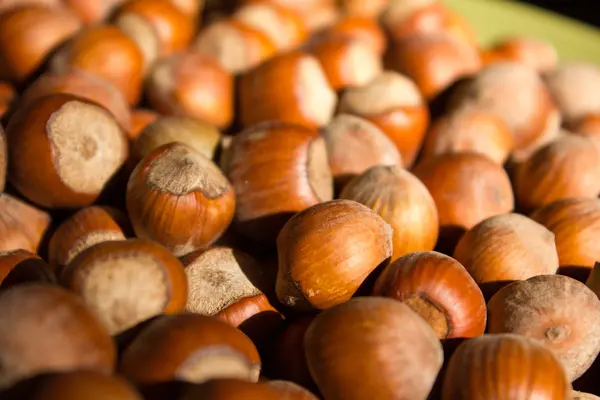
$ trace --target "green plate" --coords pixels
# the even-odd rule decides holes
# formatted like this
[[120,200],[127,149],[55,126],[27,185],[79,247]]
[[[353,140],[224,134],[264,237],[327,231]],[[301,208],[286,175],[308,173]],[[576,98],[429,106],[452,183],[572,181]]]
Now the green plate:
[[466,18],[475,27],[482,45],[486,45],[503,38],[526,35],[550,41],[557,47],[561,60],[586,60],[600,64],[600,30],[586,24],[531,6],[510,1],[492,0],[445,0],[447,4]]

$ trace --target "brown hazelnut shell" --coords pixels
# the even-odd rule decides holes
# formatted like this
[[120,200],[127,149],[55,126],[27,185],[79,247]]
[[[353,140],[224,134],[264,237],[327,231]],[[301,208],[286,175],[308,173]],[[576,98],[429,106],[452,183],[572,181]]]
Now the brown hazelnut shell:
[[130,140],[135,140],[143,130],[147,126],[158,119],[160,115],[154,111],[149,109],[134,109],[131,113],[131,129],[127,132]]
[[76,14],[84,23],[89,24],[97,23],[103,21],[109,17],[112,11],[114,11],[118,6],[127,0],[62,0],[64,4]]
[[181,400],[193,400],[197,399],[212,400],[284,400],[288,397],[283,397],[281,391],[266,384],[262,383],[254,383],[232,379],[216,379],[190,388],[182,397]]
[[0,236],[2,240],[0,247],[0,251],[12,251],[21,249],[35,254],[51,222],[51,216],[47,213],[10,195],[5,193],[0,193]]
[[546,41],[531,37],[513,37],[499,42],[482,52],[482,59],[485,65],[501,61],[514,61],[522,63],[531,67],[542,73],[552,72],[558,64],[558,53],[554,45]]
[[333,25],[326,28],[317,35],[320,37],[345,37],[353,40],[360,41],[366,44],[377,54],[383,54],[387,47],[387,39],[385,33],[376,20],[371,18],[358,16],[345,16],[339,20]]

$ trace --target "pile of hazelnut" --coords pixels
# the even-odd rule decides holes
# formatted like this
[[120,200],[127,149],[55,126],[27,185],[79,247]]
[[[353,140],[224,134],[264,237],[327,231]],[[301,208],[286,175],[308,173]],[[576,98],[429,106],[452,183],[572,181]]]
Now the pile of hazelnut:
[[555,46],[537,38],[513,37],[483,49],[468,22],[437,0],[1,0],[0,5],[0,191],[0,398],[30,400],[549,400],[600,399],[600,262],[600,175],[600,67],[584,62],[559,62]]

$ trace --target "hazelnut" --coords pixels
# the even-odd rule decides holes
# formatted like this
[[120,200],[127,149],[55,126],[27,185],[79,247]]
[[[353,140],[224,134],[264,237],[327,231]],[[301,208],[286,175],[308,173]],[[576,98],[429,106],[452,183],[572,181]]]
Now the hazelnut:
[[514,37],[499,42],[482,52],[482,59],[485,65],[500,61],[513,61],[522,63],[534,69],[540,73],[548,73],[555,69],[558,63],[558,54],[557,50],[553,44],[544,40],[531,37]]
[[373,18],[377,18],[384,10],[390,2],[390,0],[340,0],[336,2],[341,9],[344,14],[351,16],[355,16]]
[[486,306],[484,298],[480,289],[464,267],[457,261],[443,254],[434,252],[416,252],[405,255],[383,269],[375,284],[372,295],[392,298],[403,302],[424,319],[432,328],[440,339],[474,337],[484,334],[486,322]]
[[261,3],[251,4],[240,7],[233,16],[233,19],[242,23],[261,32],[275,45],[277,50],[282,51],[289,50],[296,47],[305,40],[307,33],[304,23],[299,14],[290,9],[278,5],[274,3]]
[[194,34],[194,27],[193,20],[186,15],[169,0],[128,0],[119,9],[115,18],[115,24],[134,40],[144,55],[146,66],[151,66],[158,57],[163,57],[184,50],[190,43]]
[[206,0],[170,0],[177,8],[187,16],[193,20],[198,20],[200,17],[205,5]]
[[3,366],[0,376],[0,387],[5,388],[19,381],[41,373],[67,371],[82,369],[108,373],[112,372],[116,358],[116,351],[113,341],[100,323],[77,296],[55,285],[39,284],[32,283],[15,287],[0,293],[0,360]]
[[512,211],[514,204],[512,189],[508,176],[502,167],[486,157],[475,153],[445,153],[424,160],[416,166],[413,172],[425,185],[431,194],[437,206],[441,229],[451,229],[468,230],[486,218]]
[[0,236],[2,240],[0,243],[0,250],[2,252],[22,249],[35,254],[51,222],[51,218],[49,214],[6,193],[0,193]]
[[239,96],[241,121],[243,125],[248,126],[267,121],[278,120],[305,125],[309,127],[319,127],[327,124],[333,115],[337,101],[336,94],[328,82],[324,71],[316,58],[305,53],[295,51],[276,56],[243,75],[240,80],[240,91]]
[[194,117],[203,120],[220,128],[225,128],[230,124],[233,118],[233,77],[215,61],[209,57],[197,51],[186,51],[171,56],[157,62],[146,83],[148,99],[153,108],[160,113],[172,115]]
[[386,222],[393,228],[393,248],[392,261],[412,252],[433,250],[438,237],[438,217],[436,205],[429,192],[422,182],[409,172],[397,166],[377,166],[367,170],[349,182],[342,191],[340,198],[358,202],[372,209]]
[[120,363],[119,372],[137,385],[146,385],[176,380],[200,384],[209,380],[230,378],[257,382],[260,370],[260,360],[257,350],[248,337],[233,327],[213,317],[189,313],[175,315],[161,316],[151,322],[133,341],[125,350]]
[[434,34],[413,36],[392,45],[391,51],[388,62],[389,67],[402,73],[414,80],[422,93],[428,100],[432,100],[453,84],[463,78],[477,73],[481,66],[481,61],[476,49],[465,42],[448,33],[436,33]]
[[597,239],[600,234],[600,199],[569,199],[561,200],[543,207],[532,214],[531,218],[541,224],[554,233],[559,260],[559,266],[564,267],[575,266],[592,268],[597,260],[600,260],[600,243]]
[[57,8],[61,6],[62,0],[3,0],[0,4],[0,13],[19,7],[31,5],[38,5],[45,6],[49,8]]
[[447,8],[440,0],[391,0],[389,5],[382,14],[381,19],[383,25],[387,30],[395,41],[402,41],[414,36],[418,36],[441,33],[448,33],[467,43],[473,47],[477,46],[477,38],[474,30],[461,16]]
[[235,206],[235,197],[233,189],[227,179],[210,160],[189,146],[176,142],[161,146],[141,160],[133,172],[128,183],[126,200],[128,213],[137,237],[154,240],[164,245],[177,256],[182,256],[212,243],[223,233],[233,218]]
[[15,89],[10,83],[0,81],[0,119],[6,116],[12,108],[17,96]]
[[332,176],[327,160],[327,153],[325,142],[316,131],[299,125],[281,122],[266,122],[252,127],[234,136],[222,162],[222,168],[230,180],[236,195],[236,228],[254,241],[273,244],[282,227],[292,215],[322,201],[332,200],[333,196]]
[[[443,354],[441,345],[434,332],[427,323],[406,305],[394,300],[376,297],[364,297],[355,299],[325,311],[316,317],[306,333],[305,340],[306,355],[311,373],[324,397],[329,400],[388,399],[426,399],[442,366]],[[349,368],[347,360],[361,360]]]
[[550,130],[558,131],[561,119],[557,117],[557,110],[549,93],[536,70],[526,65],[514,62],[497,62],[486,67],[474,77],[460,85],[450,101],[451,109],[464,108],[474,109],[495,115],[503,120],[514,135],[516,149],[525,148],[535,143],[537,139],[545,135]]
[[328,125],[323,128],[322,133],[327,149],[327,154],[336,187],[341,188],[354,177],[375,166],[382,165],[390,166],[402,164],[401,156],[394,144],[378,127],[365,119],[347,114],[339,114]]
[[454,258],[463,264],[478,284],[491,286],[502,285],[517,280],[524,280],[539,275],[547,275],[556,273],[559,263],[554,234],[542,225],[524,216],[512,213],[492,217],[484,220],[466,232],[459,242],[454,252]]
[[15,251],[0,253],[0,290],[6,290],[13,287],[26,284],[35,283],[49,284],[56,285],[58,282],[56,275],[48,264],[36,255],[24,250],[17,250]]
[[600,112],[600,68],[595,65],[583,62],[571,62],[563,64],[559,67],[551,74],[546,79],[548,86],[567,124],[572,124],[586,115],[592,113]]
[[41,260],[38,255],[29,251],[21,249],[13,250],[0,252],[0,284],[4,280],[9,273],[17,266],[24,261],[33,259],[37,260]]
[[332,88],[337,91],[343,90],[347,87],[358,86],[366,84],[376,77],[382,70],[382,63],[380,55],[371,47],[364,42],[345,37],[325,37],[309,43],[305,50],[311,54],[319,61]]
[[128,133],[129,140],[135,140],[139,136],[146,126],[157,120],[161,116],[153,110],[147,109],[143,109],[139,108],[131,111],[131,128]]
[[339,112],[357,115],[370,121],[382,130],[394,143],[400,152],[405,166],[412,165],[422,144],[429,121],[429,110],[415,83],[408,78],[398,73],[391,71],[385,71],[364,85],[355,87],[347,88],[341,96],[339,107]]
[[212,125],[201,120],[189,117],[161,117],[149,124],[135,140],[132,147],[132,154],[136,159],[140,159],[148,155],[160,146],[175,142],[179,142],[187,145],[203,155],[207,158],[212,159],[215,151],[220,141],[221,135],[219,131]]
[[55,270],[60,271],[70,263],[79,254],[88,248],[96,244],[108,241],[125,240],[125,235],[123,228],[128,222],[126,216],[119,211],[108,207],[95,206],[91,206],[80,210],[62,223],[53,234],[49,244],[49,255],[48,260],[54,266]]
[[586,279],[586,284],[600,299],[600,263],[596,262],[594,266],[591,270],[587,280]]
[[281,400],[318,400],[318,398],[308,390],[297,384],[292,382],[280,380],[273,380],[266,382],[266,385],[276,390],[279,394]]
[[9,180],[20,192],[33,202],[48,208],[79,207],[89,205],[95,201],[110,179],[114,176],[126,159],[128,151],[128,143],[124,133],[112,115],[104,108],[85,99],[67,94],[55,94],[41,98],[24,108],[19,109],[11,119],[6,132],[9,154]]
[[585,136],[589,136],[600,140],[600,111],[592,114],[588,114],[582,118],[573,125],[573,133],[580,134]]
[[252,69],[274,55],[276,51],[275,43],[265,35],[262,31],[234,19],[226,19],[210,24],[200,31],[192,47],[196,50],[214,59],[227,71],[233,74],[243,73]]
[[509,284],[496,293],[488,303],[488,332],[493,333],[513,333],[537,340],[554,352],[565,368],[568,378],[572,381],[582,375],[591,365],[600,351],[600,300],[590,289],[583,284],[569,277],[558,275],[542,275]]
[[97,104],[103,107],[110,112],[119,124],[122,129],[127,132],[131,129],[131,114],[129,106],[123,95],[113,84],[99,76],[93,74],[82,70],[71,69],[63,72],[47,72],[43,74],[28,87],[19,100],[18,108],[25,108],[30,107],[33,102],[43,97],[55,94],[66,94],[73,95]]
[[61,283],[83,298],[86,303],[98,316],[111,334],[117,334],[126,330],[151,317],[164,313],[177,313],[185,308],[187,297],[187,279],[181,262],[166,249],[154,242],[137,239],[104,241],[91,246],[80,253],[62,270]]
[[97,75],[110,82],[122,92],[129,104],[134,105],[139,101],[141,93],[144,64],[143,54],[134,41],[116,26],[92,26],[80,32],[57,52],[53,56],[50,63],[50,69],[58,73],[72,68],[81,69]]
[[356,202],[347,200],[335,200],[318,204],[298,213],[288,221],[279,234],[277,241],[279,264],[276,286],[277,297],[281,303],[298,311],[323,310],[348,301],[377,267],[387,262],[392,254],[392,228],[372,210]]
[[70,9],[86,24],[93,24],[101,22],[107,19],[114,10],[127,0],[62,0],[65,5]]
[[[191,387],[181,398],[181,400],[194,400],[198,399],[209,400],[248,400],[252,399],[269,400],[283,400],[288,399],[281,390],[263,383],[258,384],[234,379],[216,379],[205,383]],[[293,397],[294,400],[298,397]]]
[[551,351],[541,344],[525,337],[509,334],[486,335],[468,340],[460,345],[450,360],[444,380],[442,396],[442,400],[455,400],[505,398],[527,398],[533,396],[540,399],[570,399],[571,386],[566,376],[564,368]]
[[532,210],[565,198],[594,198],[600,194],[600,146],[595,145],[595,139],[578,135],[563,135],[535,152],[525,161],[516,167],[513,182],[518,203],[524,210]]
[[426,136],[422,152],[422,159],[440,154],[448,153],[475,152],[486,156],[501,166],[507,160],[515,145],[513,135],[502,119],[490,113],[472,110],[463,110],[442,116],[434,122]]
[[600,400],[600,397],[587,393],[575,391],[573,391],[572,394],[572,400]]
[[40,5],[27,5],[9,9],[0,15],[0,58],[2,62],[0,66],[0,78],[21,83],[27,79],[40,68],[50,54],[61,44],[80,29],[81,23],[75,16],[59,8],[52,8]]
[[383,30],[376,20],[368,17],[354,16],[345,16],[315,36],[319,39],[322,38],[332,38],[336,37],[345,38],[361,42],[368,46],[374,53],[381,55],[384,53],[387,47],[387,39]]

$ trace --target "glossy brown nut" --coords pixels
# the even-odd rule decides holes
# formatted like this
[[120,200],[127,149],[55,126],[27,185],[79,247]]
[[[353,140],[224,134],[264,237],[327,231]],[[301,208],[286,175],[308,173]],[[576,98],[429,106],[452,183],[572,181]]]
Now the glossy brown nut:
[[375,284],[372,295],[392,298],[403,302],[424,319],[432,328],[440,339],[457,338],[466,338],[478,336],[484,334],[486,323],[486,304],[482,293],[474,280],[460,263],[450,257],[434,252],[416,252],[405,255],[386,267],[382,272]]
[[540,138],[557,131],[560,126],[560,117],[553,100],[537,71],[526,65],[515,62],[500,62],[489,65],[469,80],[460,85],[452,95],[450,102],[450,108],[454,110],[463,108],[476,110],[492,114],[502,119],[513,133],[516,149],[522,149],[532,145]]
[[215,126],[198,119],[187,117],[159,117],[145,128],[132,144],[132,157],[139,160],[148,155],[160,146],[175,142],[179,142],[188,145],[211,160],[220,142],[221,136],[219,131]]
[[466,232],[459,242],[454,252],[454,258],[463,264],[479,285],[483,284],[507,282],[517,280],[524,280],[539,275],[555,274],[558,269],[559,262],[553,233],[542,225],[524,216],[512,213],[492,217],[484,220]]
[[193,20],[198,20],[200,17],[203,10],[205,6],[206,0],[170,0],[175,6],[187,16]]
[[237,228],[247,236],[258,242],[273,243],[284,224],[292,215],[320,202],[333,199],[333,185],[331,173],[327,160],[327,153],[325,142],[316,131],[296,124],[277,122],[267,122],[250,128],[235,136],[221,160],[221,166],[230,180],[235,191],[237,204],[235,220]]
[[263,33],[259,30],[239,21],[232,19],[228,19],[215,22],[202,29],[193,44],[192,48],[214,59],[227,71],[233,74],[243,73],[250,70],[274,55],[276,51],[275,44]]
[[435,121],[430,128],[425,138],[421,157],[425,158],[440,154],[448,153],[475,152],[486,156],[502,166],[514,148],[515,144],[513,136],[503,120],[492,114],[476,111],[463,110],[443,116]]
[[144,158],[136,167],[129,180],[126,199],[128,213],[134,230],[138,237],[157,241],[165,246],[177,256],[181,256],[208,245],[217,240],[228,226],[233,218],[235,207],[235,195],[230,183],[218,168],[207,158],[187,145],[175,142],[161,146]]
[[292,382],[280,380],[272,380],[265,383],[268,386],[276,390],[280,396],[280,400],[318,400],[318,398],[308,390],[297,384]]
[[[510,398],[527,398],[533,394],[541,400],[557,400],[570,399],[571,387],[561,363],[546,347],[535,341],[521,336],[505,334],[487,335],[469,340],[461,344],[450,360],[444,380],[442,400],[476,400]],[[488,382],[495,382],[491,386]]]
[[[417,400],[426,400],[442,364],[443,356],[441,344],[428,324],[406,305],[391,299],[375,297],[364,297],[355,299],[325,311],[316,317],[306,333],[305,340],[306,355],[311,373],[315,379],[323,396],[329,400],[354,400],[370,398],[385,399],[400,399],[409,398]],[[352,364],[348,363],[348,359],[361,360],[361,363]]]
[[108,18],[113,11],[121,4],[127,0],[62,0],[63,3],[77,15],[85,24],[94,24],[103,21]]
[[543,207],[532,214],[530,217],[554,233],[560,267],[579,266],[592,268],[597,260],[600,260],[600,242],[596,239],[600,233],[600,199],[565,199]]
[[436,203],[441,227],[454,227],[467,230],[483,220],[490,217],[511,212],[514,206],[511,184],[507,175],[503,168],[484,156],[475,153],[440,154],[425,160],[417,165],[413,171],[416,177],[422,181],[428,189]]
[[28,5],[38,5],[45,6],[49,8],[55,8],[61,6],[62,0],[3,0],[0,6],[0,12],[4,12],[11,9]]
[[163,313],[176,313],[184,310],[187,299],[187,280],[182,263],[165,248],[154,242],[138,239],[106,241],[96,244],[83,251],[61,272],[61,283],[82,297],[86,303],[98,316],[111,334],[118,334],[150,318]]
[[541,275],[522,281],[517,281],[503,288],[492,297],[488,304],[488,332],[493,333],[514,333],[537,340],[553,351],[564,366],[567,375],[572,382],[587,370],[600,352],[600,300],[587,286],[571,278],[560,275]]
[[217,379],[190,388],[182,397],[181,400],[193,400],[197,399],[210,400],[284,400],[288,397],[283,397],[281,391],[266,384],[262,383],[254,383],[233,379]]
[[392,228],[372,210],[356,202],[347,200],[334,200],[313,206],[297,214],[289,220],[278,235],[277,244],[279,264],[276,286],[277,297],[281,303],[299,311],[323,310],[348,301],[356,292],[368,276],[380,265],[388,261],[392,254]]
[[42,66],[47,57],[60,45],[80,29],[81,23],[74,15],[58,8],[52,8],[38,5],[11,8],[0,15],[0,58],[2,62],[0,68],[0,75],[1,79],[17,82],[23,82]]
[[600,140],[600,111],[596,113],[588,114],[582,118],[573,125],[572,129],[574,133],[592,137]]
[[33,202],[49,208],[74,208],[89,205],[95,201],[110,179],[114,176],[126,159],[128,152],[128,143],[124,133],[114,118],[106,109],[85,99],[65,94],[56,94],[41,98],[25,108],[21,109],[12,117],[6,132],[9,154],[15,155],[9,158],[9,180],[20,192]]
[[208,56],[196,51],[192,50],[176,54],[161,60],[156,64],[147,80],[148,99],[153,108],[160,113],[170,115],[195,117],[222,128],[228,127],[233,118],[233,77],[214,60]]
[[142,396],[137,391],[131,384],[121,377],[102,374],[94,371],[85,371],[76,371],[44,375],[34,380],[29,384],[27,400],[79,400],[83,398],[90,400],[100,400],[109,398],[113,400],[142,400]]
[[546,41],[531,37],[516,37],[503,40],[482,52],[482,59],[485,65],[501,61],[515,61],[527,65],[541,73],[548,73],[555,69],[558,63],[558,53],[554,45]]
[[0,118],[3,118],[11,109],[14,104],[17,97],[17,94],[14,87],[10,84],[6,82],[0,82]]
[[517,166],[513,179],[514,186],[518,204],[525,210],[533,210],[563,199],[572,198],[596,198],[600,193],[600,145],[597,145],[595,139],[578,135],[563,135],[535,152],[524,162]]
[[131,128],[128,133],[129,140],[135,140],[143,130],[147,126],[158,119],[161,116],[153,110],[145,109],[134,109],[131,113]]
[[288,8],[273,3],[265,2],[260,3],[251,4],[240,7],[233,15],[233,19],[242,23],[263,33],[276,47],[278,51],[282,51],[289,50],[296,47],[306,39],[307,34],[307,30],[301,17],[298,13]]
[[427,189],[414,175],[398,166],[377,166],[369,169],[349,182],[340,194],[340,198],[358,202],[370,208],[386,221],[393,229],[393,248],[392,261],[411,252],[433,250],[437,240],[439,223],[437,209],[434,201]]
[[382,72],[382,63],[380,55],[371,47],[364,42],[358,41],[345,37],[324,37],[319,40],[314,40],[305,47],[306,51],[311,54],[319,61],[332,88],[337,91],[350,87],[363,85],[369,82]]
[[404,74],[413,79],[426,99],[431,100],[460,79],[476,73],[481,67],[481,60],[476,50],[468,44],[450,34],[439,33],[437,34],[423,35],[411,37],[392,46],[388,63],[391,68]]
[[248,337],[236,329],[216,318],[197,314],[186,313],[175,315],[158,317],[136,337],[129,347],[125,349],[118,371],[135,384],[145,385],[176,380],[194,383],[202,383],[210,380],[228,378],[238,379],[251,382],[257,382],[260,370],[260,360],[257,350]]
[[550,91],[558,106],[560,111],[569,126],[586,115],[600,110],[600,68],[594,64],[583,62],[569,62],[561,65],[551,74],[547,76],[546,80]]
[[389,0],[374,0],[370,1],[358,0],[341,0],[337,2],[338,6],[342,9],[343,13],[347,15],[373,18],[377,18],[384,10],[390,2]]
[[359,86],[346,89],[340,99],[339,112],[357,115],[370,121],[382,130],[394,143],[402,155],[403,165],[408,166],[412,165],[422,144],[429,121],[429,111],[426,103],[414,82],[401,74],[391,71],[385,71],[363,86]]
[[[39,284],[26,284],[0,293],[0,359],[5,367],[0,374],[0,387],[5,388],[21,380],[43,373],[82,369],[96,371],[107,374],[112,373],[116,359],[116,350],[112,339],[99,321],[77,296],[55,285]],[[39,318],[43,314],[48,318]]]
[[333,37],[343,37],[362,42],[372,49],[377,54],[383,54],[387,47],[387,39],[383,30],[376,20],[368,17],[352,16],[346,16],[339,20],[333,25],[326,28],[316,36],[319,38],[324,37],[332,38]]
[[3,239],[0,242],[0,251],[4,252],[22,249],[32,253],[36,253],[42,239],[50,225],[51,219],[49,214],[10,195],[5,193],[0,193],[0,237]]
[[99,76],[93,74],[82,70],[72,69],[62,72],[47,72],[43,74],[31,84],[19,99],[18,108],[24,108],[28,107],[37,100],[43,97],[54,94],[68,94],[82,98],[106,108],[115,118],[123,130],[127,132],[131,129],[131,114],[129,106],[123,95],[113,84]]
[[248,126],[267,121],[278,120],[307,126],[313,128],[325,125],[329,122],[333,115],[337,101],[336,94],[328,82],[324,71],[316,58],[305,53],[295,51],[276,56],[245,74],[241,77],[239,97],[240,105],[240,118],[243,125]]
[[9,273],[17,266],[24,261],[34,259],[41,260],[38,255],[29,251],[21,249],[14,250],[4,251],[0,253],[0,284],[4,280]]
[[97,75],[110,82],[121,91],[131,106],[137,104],[141,96],[144,65],[143,54],[134,41],[116,26],[92,26],[80,32],[57,52],[53,56],[50,63],[50,70],[57,72],[63,72],[71,68],[81,69]]
[[321,133],[326,145],[329,163],[336,187],[341,188],[356,176],[361,174],[370,168],[380,165],[389,166],[402,165],[401,155],[390,139],[376,126],[365,119],[348,114],[339,114],[327,125],[323,128]]
[[[52,268],[44,261],[38,257],[28,257],[17,263],[0,282],[0,290],[7,290],[17,286],[34,283],[56,285],[58,284],[58,279]],[[13,258],[8,255],[7,258]],[[0,253],[0,255],[8,253]]]
[[79,254],[88,248],[98,243],[109,241],[125,240],[125,234],[123,228],[127,223],[127,217],[119,211],[108,207],[94,206],[81,209],[61,224],[53,234],[49,244],[48,254],[48,260],[57,271],[61,270],[65,267]]

